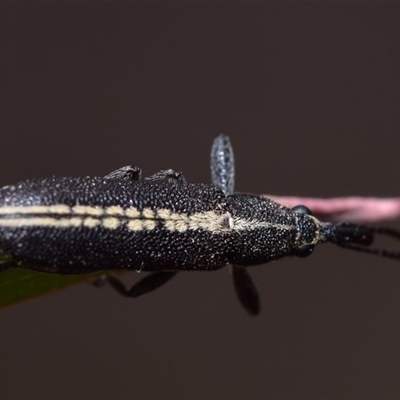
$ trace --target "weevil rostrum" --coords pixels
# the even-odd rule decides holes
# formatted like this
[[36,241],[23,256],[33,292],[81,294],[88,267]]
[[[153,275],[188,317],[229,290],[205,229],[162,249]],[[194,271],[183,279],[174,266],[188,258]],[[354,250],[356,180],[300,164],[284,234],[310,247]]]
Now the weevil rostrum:
[[[142,180],[140,168],[133,166],[123,167],[102,178],[84,178],[56,177],[26,180],[0,189],[0,251],[17,262],[19,267],[50,273],[69,274],[84,274],[105,269],[148,271],[152,272],[128,290],[119,280],[111,275],[105,278],[117,291],[126,296],[136,297],[160,287],[180,271],[213,271],[231,264],[234,284],[239,300],[251,314],[259,314],[260,306],[258,294],[246,267],[257,265],[291,255],[302,257],[310,255],[316,244],[327,242],[392,258],[400,258],[400,254],[383,250],[364,248],[371,243],[375,232],[400,237],[396,231],[350,224],[332,224],[318,221],[307,208],[301,205],[291,209],[262,196],[234,193],[234,157],[229,138],[222,134],[214,140],[211,153],[211,165],[212,185],[187,183],[182,173],[167,169]],[[5,270],[10,264],[2,263],[0,269]]]

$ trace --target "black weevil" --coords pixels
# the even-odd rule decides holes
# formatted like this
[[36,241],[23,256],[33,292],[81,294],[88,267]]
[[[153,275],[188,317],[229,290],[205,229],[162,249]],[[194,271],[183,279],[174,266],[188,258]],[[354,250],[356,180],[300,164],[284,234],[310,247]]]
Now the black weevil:
[[[187,183],[182,173],[167,169],[142,180],[140,168],[133,166],[123,167],[102,178],[86,178],[56,177],[26,180],[0,189],[0,251],[14,260],[21,267],[50,273],[69,274],[84,274],[103,269],[153,271],[129,290],[114,276],[105,277],[115,289],[125,296],[136,297],[159,287],[180,271],[216,270],[231,263],[236,291],[241,302],[251,314],[257,314],[260,308],[258,294],[246,267],[261,264],[289,255],[304,257],[310,255],[317,243],[332,242],[344,247],[399,259],[399,253],[365,247],[371,243],[376,232],[400,238],[398,231],[345,223],[339,224],[323,223],[316,219],[307,207],[298,206],[291,209],[261,196],[233,193],[234,181],[234,157],[229,138],[223,134],[215,139],[211,153],[212,185]],[[0,264],[0,269],[5,270],[11,263]]]

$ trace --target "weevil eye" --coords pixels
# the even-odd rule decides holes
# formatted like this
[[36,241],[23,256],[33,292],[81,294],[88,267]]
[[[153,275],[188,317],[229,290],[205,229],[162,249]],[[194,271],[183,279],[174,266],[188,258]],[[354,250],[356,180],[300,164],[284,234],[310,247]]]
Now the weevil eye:
[[298,205],[294,207],[293,206],[292,210],[297,213],[300,213],[308,215],[312,215],[312,214],[311,210],[307,207],[303,205]]
[[304,245],[294,250],[293,254],[298,257],[302,257],[303,258],[308,256],[312,253],[314,249],[314,245],[310,244],[306,244],[308,245]]

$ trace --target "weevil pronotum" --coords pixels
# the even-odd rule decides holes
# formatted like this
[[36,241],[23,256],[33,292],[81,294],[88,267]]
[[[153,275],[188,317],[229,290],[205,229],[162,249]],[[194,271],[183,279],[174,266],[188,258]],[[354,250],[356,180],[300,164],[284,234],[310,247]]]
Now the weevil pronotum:
[[[105,278],[117,291],[126,296],[135,297],[158,288],[180,271],[212,271],[231,264],[234,284],[240,301],[251,314],[257,314],[260,308],[258,294],[246,267],[261,264],[289,255],[304,257],[310,255],[317,243],[331,242],[343,247],[400,259],[400,253],[364,247],[371,244],[375,233],[381,233],[400,239],[400,233],[395,230],[362,226],[348,223],[335,224],[319,222],[307,208],[300,205],[291,209],[261,196],[245,194],[234,194],[234,157],[229,138],[223,134],[215,139],[211,153],[211,165],[212,185],[187,183],[182,173],[167,169],[142,180],[140,168],[133,166],[123,167],[102,178],[86,178],[56,177],[26,180],[0,189],[0,251],[17,262],[20,267],[51,273],[68,274],[83,274],[105,269],[153,271],[129,290],[116,278],[111,275]],[[0,264],[1,271],[9,268],[11,263]]]

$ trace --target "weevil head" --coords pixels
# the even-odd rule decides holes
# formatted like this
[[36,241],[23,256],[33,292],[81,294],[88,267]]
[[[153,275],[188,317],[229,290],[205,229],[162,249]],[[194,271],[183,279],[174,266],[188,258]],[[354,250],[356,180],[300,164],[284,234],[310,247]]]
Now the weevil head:
[[295,212],[296,216],[298,231],[296,235],[296,239],[295,244],[293,247],[292,254],[298,257],[307,257],[313,252],[315,245],[322,241],[321,238],[321,231],[322,225],[320,221],[313,217],[312,212],[306,206],[300,205],[293,208],[292,211]]
[[[304,206],[298,206],[293,208],[293,211],[305,215],[309,218],[313,219],[315,228],[314,231],[314,244],[325,242],[331,242],[346,247],[347,244],[369,245],[373,242],[374,234],[371,228],[365,226],[344,222],[337,224],[323,223],[316,219],[308,208]],[[300,252],[300,257],[303,250],[305,253],[308,246],[311,246],[307,244],[300,248],[296,250]],[[308,226],[305,230],[306,235],[312,230]]]

